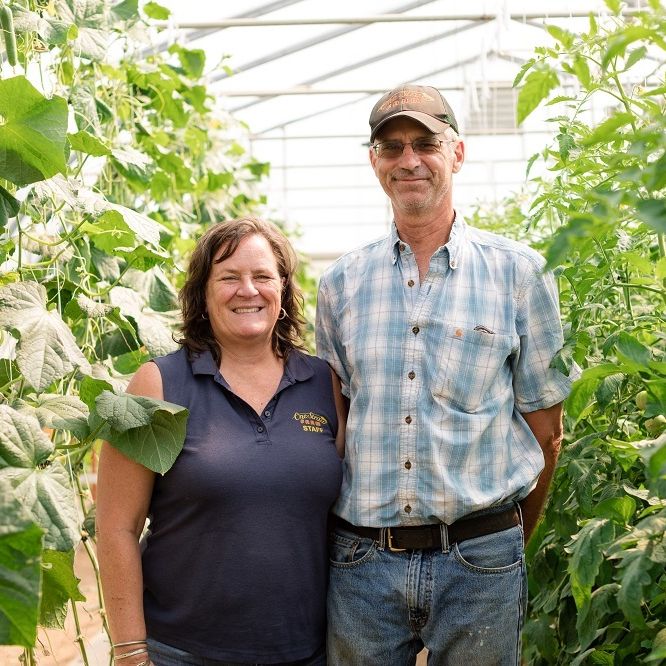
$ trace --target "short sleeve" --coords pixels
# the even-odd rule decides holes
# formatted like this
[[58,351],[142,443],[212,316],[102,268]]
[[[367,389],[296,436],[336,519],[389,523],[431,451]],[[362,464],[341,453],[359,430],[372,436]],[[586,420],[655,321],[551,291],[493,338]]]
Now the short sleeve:
[[317,303],[315,332],[316,342],[316,351],[318,356],[328,362],[340,379],[342,387],[342,392],[345,396],[350,397],[349,383],[350,377],[347,367],[346,360],[339,333],[339,318],[336,314],[337,309],[335,301],[332,297],[326,273],[320,280]]
[[520,349],[514,364],[514,376],[513,383],[516,409],[522,413],[530,412],[550,407],[564,400],[569,394],[575,375],[574,370],[569,377],[550,365],[553,359],[563,345],[563,337],[557,288],[553,272],[543,272],[536,266],[517,304],[516,328],[520,341]]

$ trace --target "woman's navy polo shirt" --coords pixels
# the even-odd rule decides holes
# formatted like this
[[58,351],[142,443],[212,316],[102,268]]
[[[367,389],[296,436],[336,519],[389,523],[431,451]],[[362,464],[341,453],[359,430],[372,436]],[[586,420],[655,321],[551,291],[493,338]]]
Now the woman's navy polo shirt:
[[144,607],[148,636],[192,653],[217,660],[275,662],[305,659],[324,643],[325,634],[325,603],[328,568],[326,524],[329,508],[338,495],[341,481],[341,463],[335,448],[337,420],[329,367],[323,360],[295,351],[289,355],[277,392],[260,415],[230,390],[209,352],[189,358],[185,348],[155,360],[163,379],[164,399],[190,409],[184,448],[171,469],[163,476],[156,476],[149,512],[150,528],[143,555]]

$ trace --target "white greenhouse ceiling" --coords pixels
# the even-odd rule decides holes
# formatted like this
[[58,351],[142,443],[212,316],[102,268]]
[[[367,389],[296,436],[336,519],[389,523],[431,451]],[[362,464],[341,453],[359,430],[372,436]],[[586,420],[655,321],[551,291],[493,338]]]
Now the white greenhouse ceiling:
[[[493,202],[519,189],[524,180],[527,160],[548,142],[550,129],[545,123],[547,111],[533,113],[520,128],[516,128],[514,79],[522,64],[532,56],[535,47],[552,43],[543,24],[556,24],[576,31],[588,28],[588,14],[603,15],[609,11],[601,0],[469,1],[457,4],[448,0],[338,0],[335,4],[318,0],[245,1],[208,3],[179,0],[159,0],[173,12],[162,35],[162,48],[173,42],[205,50],[210,89],[219,95],[219,103],[249,127],[251,150],[258,160],[271,162],[271,174],[265,186],[268,204],[267,215],[301,231],[296,246],[321,266],[360,243],[383,234],[391,223],[391,209],[368,163],[368,117],[374,102],[386,91],[405,81],[439,87],[456,113],[466,145],[466,163],[454,182],[454,202],[463,213],[478,201]],[[633,1],[628,9],[641,8],[640,0]]]

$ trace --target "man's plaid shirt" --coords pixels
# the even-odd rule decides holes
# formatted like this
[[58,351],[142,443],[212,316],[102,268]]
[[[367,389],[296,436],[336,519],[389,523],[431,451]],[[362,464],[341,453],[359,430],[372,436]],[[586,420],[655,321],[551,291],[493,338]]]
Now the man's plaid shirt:
[[414,253],[399,239],[395,226],[389,236],[346,254],[327,270],[320,282],[316,329],[318,354],[335,369],[351,402],[347,433],[343,487],[333,511],[353,524],[365,526],[415,525],[442,521],[448,524],[471,512],[524,497],[533,489],[544,463],[540,447],[520,413],[551,407],[567,397],[572,380],[549,365],[563,343],[556,286],[552,273],[543,273],[544,259],[527,246],[468,226],[458,214],[448,242],[433,255],[427,276],[420,285]]

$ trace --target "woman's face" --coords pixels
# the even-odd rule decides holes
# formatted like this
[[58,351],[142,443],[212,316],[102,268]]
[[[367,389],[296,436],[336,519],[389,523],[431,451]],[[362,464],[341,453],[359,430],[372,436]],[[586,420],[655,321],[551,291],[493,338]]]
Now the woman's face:
[[[264,339],[270,345],[273,329],[280,313],[282,284],[275,256],[267,240],[259,234],[252,234],[242,239],[233,255],[218,263],[214,262],[206,287],[206,298],[207,314],[215,337],[223,346],[236,344],[240,342],[256,342]],[[215,260],[224,252],[222,247],[216,255]]]

